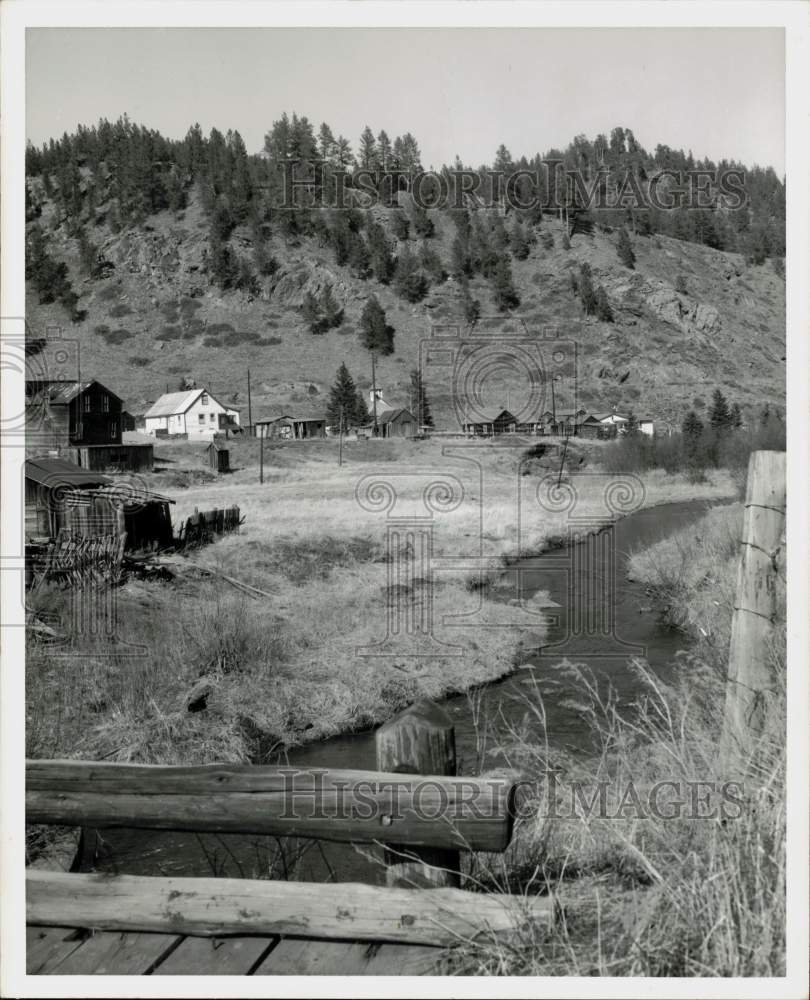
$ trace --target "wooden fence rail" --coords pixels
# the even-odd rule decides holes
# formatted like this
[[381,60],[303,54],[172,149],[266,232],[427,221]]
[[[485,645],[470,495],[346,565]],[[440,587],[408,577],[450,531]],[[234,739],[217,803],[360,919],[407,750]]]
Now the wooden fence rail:
[[391,841],[404,845],[502,852],[510,842],[513,820],[514,783],[504,778],[480,779],[311,768],[215,765],[196,767],[178,767],[85,762],[31,760],[26,766],[26,817],[28,822],[96,827],[122,827],[304,837],[363,843]]

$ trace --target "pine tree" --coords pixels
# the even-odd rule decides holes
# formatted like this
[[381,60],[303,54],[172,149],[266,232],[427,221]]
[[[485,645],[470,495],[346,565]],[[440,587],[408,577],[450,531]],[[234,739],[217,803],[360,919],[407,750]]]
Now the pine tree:
[[720,389],[716,388],[713,393],[712,404],[709,415],[711,426],[718,430],[723,430],[729,428],[731,421],[731,412],[726,398]]
[[596,300],[595,309],[597,317],[606,322],[613,322],[614,317],[612,311],[607,295],[603,286],[599,285],[596,290]]
[[735,402],[731,407],[730,416],[730,425],[735,429],[741,429],[743,421],[741,409],[739,403]]
[[370,264],[376,280],[384,284],[388,284],[394,275],[395,262],[384,228],[369,218],[367,222],[366,227],[370,257]]
[[429,285],[426,277],[419,267],[419,262],[409,247],[406,243],[397,258],[393,282],[396,293],[409,302],[415,303],[421,301],[427,293]]
[[434,284],[442,284],[447,278],[447,273],[439,255],[426,240],[420,247],[419,255],[419,259],[421,266]]
[[636,260],[631,241],[626,229],[622,227],[620,228],[617,246],[617,251],[618,257],[622,264],[630,269],[634,269],[635,260]]
[[451,272],[456,279],[461,281],[471,276],[473,272],[471,256],[468,242],[459,235],[454,240],[451,247]]
[[465,319],[472,329],[481,316],[481,305],[479,300],[473,298],[469,288],[469,284],[465,281],[462,294],[462,308]]
[[507,258],[500,258],[495,266],[491,281],[493,296],[496,308],[502,312],[515,308],[520,305],[520,298],[514,285],[510,266]]
[[434,234],[434,224],[423,207],[413,202],[411,208],[411,223],[417,236],[424,239],[431,238]]
[[378,158],[376,142],[374,135],[370,128],[366,125],[360,137],[358,158],[361,167],[366,169],[373,170],[377,169],[378,163]]
[[699,440],[703,432],[703,426],[702,422],[694,410],[690,410],[683,419],[681,430],[682,434],[686,440],[692,444]]
[[365,279],[369,277],[371,273],[371,255],[365,241],[361,235],[356,233],[351,233],[349,256],[349,264],[355,272],[358,278]]
[[334,296],[331,284],[326,283],[321,293],[320,300],[320,309],[327,329],[337,328],[343,321],[344,310],[339,305]]
[[586,263],[583,263],[580,268],[580,272],[578,282],[578,291],[584,310],[587,315],[591,315],[596,311],[597,305],[597,298],[592,283],[590,266]]
[[434,425],[426,392],[420,371],[417,369],[413,369],[410,374],[411,395],[414,407],[414,414],[417,419],[417,425],[420,431],[422,427],[433,427]]
[[330,389],[329,402],[327,408],[327,417],[331,426],[336,430],[340,430],[341,418],[344,431],[350,426],[364,421],[358,421],[358,391],[354,381],[344,361],[336,373],[336,381]]
[[516,260],[525,260],[529,255],[530,248],[529,241],[518,217],[516,215],[510,239],[511,251]]
[[376,297],[372,295],[367,301],[360,318],[360,324],[362,341],[367,350],[384,356],[392,354],[394,349],[394,329],[387,322],[386,314]]
[[392,230],[396,238],[400,240],[407,240],[409,237],[410,223],[404,212],[398,209],[393,212],[391,218],[391,224]]
[[391,141],[385,130],[381,130],[377,138],[377,151],[380,168],[385,171],[389,170],[391,166],[392,152],[392,146]]

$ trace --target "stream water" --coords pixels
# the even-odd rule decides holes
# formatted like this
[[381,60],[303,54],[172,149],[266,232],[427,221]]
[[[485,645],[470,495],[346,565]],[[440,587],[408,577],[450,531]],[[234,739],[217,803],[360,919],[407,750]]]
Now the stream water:
[[[652,669],[664,678],[673,669],[674,654],[686,644],[683,635],[661,627],[641,585],[627,579],[627,558],[632,551],[648,546],[695,520],[712,505],[706,501],[690,501],[650,507],[621,519],[603,534],[515,565],[510,571],[517,578],[523,598],[543,590],[557,606],[549,608],[550,622],[544,646],[526,662],[531,664],[484,688],[476,706],[467,695],[454,696],[442,702],[455,724],[457,752],[461,773],[478,773],[480,726],[475,722],[485,717],[519,723],[526,711],[526,697],[536,680],[548,676],[550,666],[565,658],[588,665],[601,680],[609,681],[621,701],[630,702],[638,692],[638,681],[629,663],[633,657],[644,657]],[[364,846],[362,852],[351,845],[322,842],[272,841],[266,838],[121,829],[103,831],[105,850],[97,865],[97,870],[133,874],[254,876],[267,873],[272,860],[276,877],[380,883],[385,880],[379,852]],[[340,736],[291,750],[287,758],[292,766],[376,770],[373,733],[367,732]],[[548,743],[586,751],[590,740],[577,713],[566,705],[565,691],[558,696],[544,696]]]

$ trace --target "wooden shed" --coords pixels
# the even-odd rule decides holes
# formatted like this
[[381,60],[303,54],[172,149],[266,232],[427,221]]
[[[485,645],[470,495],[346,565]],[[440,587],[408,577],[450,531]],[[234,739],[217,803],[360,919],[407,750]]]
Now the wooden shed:
[[172,546],[173,540],[170,506],[175,501],[125,482],[115,483],[110,479],[56,458],[30,459],[25,463],[25,533],[27,539],[55,539],[62,531],[83,537],[126,534],[125,546],[127,550]]
[[219,473],[229,472],[229,451],[216,441],[212,441],[208,446],[206,450],[210,467]]

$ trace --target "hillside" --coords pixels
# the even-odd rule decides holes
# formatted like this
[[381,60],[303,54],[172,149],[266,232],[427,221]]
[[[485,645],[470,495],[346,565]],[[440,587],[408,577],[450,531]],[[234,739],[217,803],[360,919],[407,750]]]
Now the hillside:
[[[105,262],[104,277],[87,278],[80,264],[80,247],[50,199],[42,199],[39,220],[52,258],[65,262],[84,317],[74,324],[62,304],[43,304],[32,286],[27,296],[27,319],[33,337],[54,326],[81,344],[81,376],[99,378],[124,397],[126,409],[141,414],[159,394],[188,376],[247,413],[247,368],[251,369],[253,418],[283,408],[324,409],[337,367],[345,360],[360,387],[367,389],[371,382],[370,359],[358,336],[358,317],[370,293],[376,294],[396,332],[394,354],[378,359],[377,382],[391,401],[408,406],[409,373],[418,363],[420,341],[430,336],[432,324],[464,324],[460,286],[452,277],[432,287],[424,301],[411,305],[374,279],[360,280],[349,267],[336,265],[333,250],[315,237],[271,234],[267,245],[280,266],[272,276],[259,278],[258,293],[222,289],[211,283],[206,268],[210,222],[194,190],[184,210],[159,212],[114,234],[106,221],[88,229]],[[617,258],[615,230],[572,235],[569,250],[563,249],[564,227],[556,217],[545,215],[535,235],[553,234],[551,249],[536,238],[526,259],[510,261],[520,306],[490,325],[485,318],[494,314],[490,284],[478,275],[470,279],[470,291],[483,307],[479,332],[493,326],[531,340],[550,325],[579,342],[578,398],[586,407],[603,411],[615,405],[675,426],[691,406],[702,416],[717,385],[751,417],[766,403],[782,408],[785,394],[785,284],[770,262],[749,265],[743,256],[662,235],[632,236],[635,270],[624,267]],[[342,325],[319,336],[310,333],[300,309],[306,291],[319,292],[328,282],[345,313]],[[584,314],[569,277],[583,262],[591,266],[594,286],[603,285],[615,318],[609,323]],[[422,372],[437,426],[457,427],[446,368]],[[436,235],[429,241],[449,272],[454,226],[447,212],[430,212]],[[245,223],[235,228],[229,242],[238,254],[251,252],[251,230]],[[508,377],[489,386],[488,406],[507,405]],[[397,251],[402,248],[390,229],[390,211],[374,210]],[[565,384],[556,405],[571,405],[571,388]],[[679,275],[684,277],[686,292],[675,290]]]

